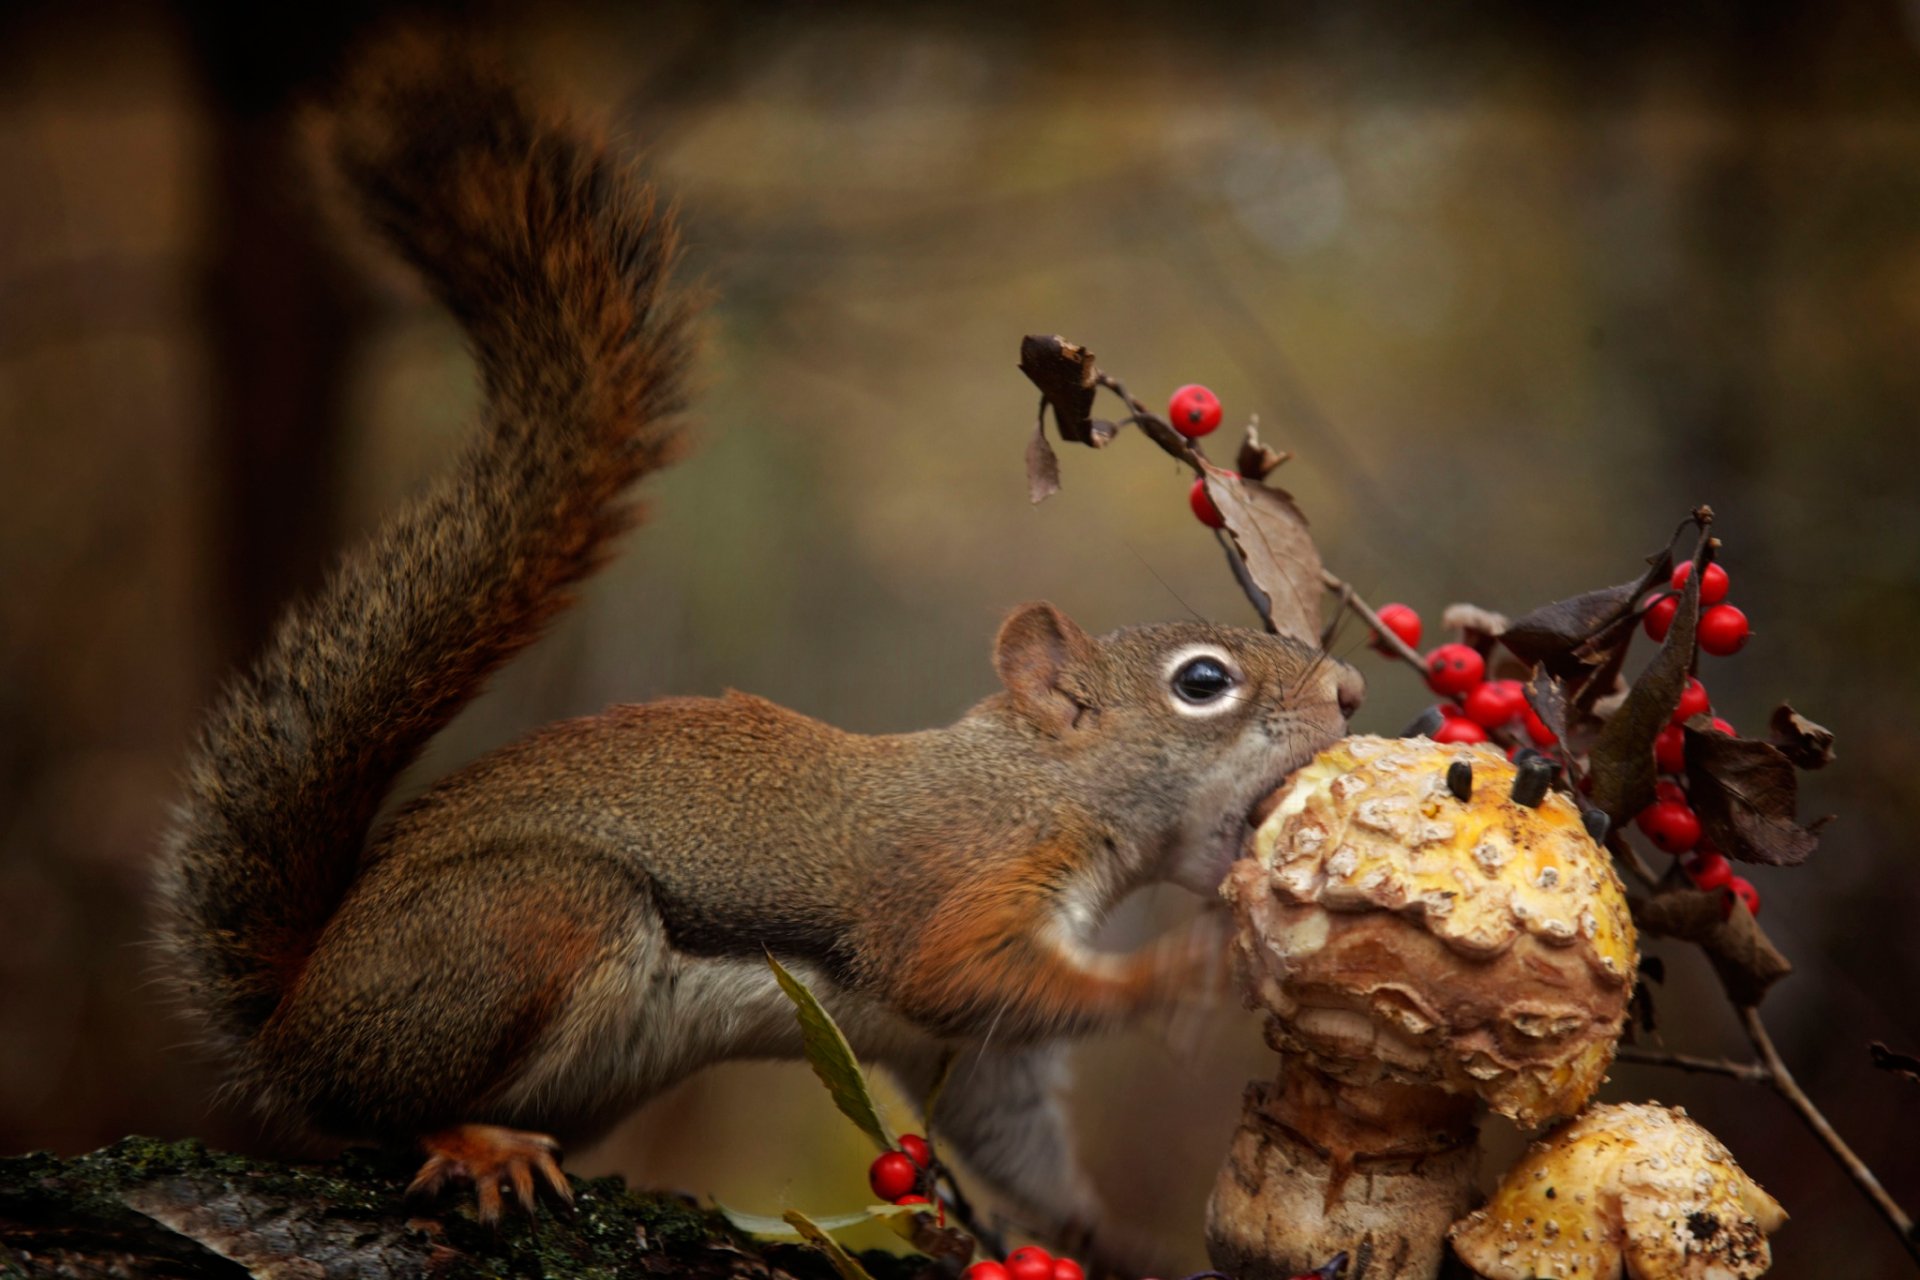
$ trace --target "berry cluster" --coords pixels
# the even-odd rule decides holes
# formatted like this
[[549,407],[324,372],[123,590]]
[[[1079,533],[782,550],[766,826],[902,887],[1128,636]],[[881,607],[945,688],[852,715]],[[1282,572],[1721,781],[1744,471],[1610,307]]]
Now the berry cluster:
[[1069,1258],[1052,1256],[1038,1246],[1025,1246],[1012,1251],[1004,1262],[984,1261],[973,1263],[963,1274],[963,1280],[1085,1280],[1085,1271],[1081,1265]]
[[874,1194],[884,1202],[902,1205],[922,1205],[931,1203],[926,1193],[930,1189],[934,1163],[930,1146],[924,1138],[915,1134],[904,1134],[899,1140],[899,1149],[883,1153],[874,1160],[869,1169],[869,1181]]
[[[1725,601],[1730,582],[1728,573],[1717,564],[1709,564],[1703,574],[1700,593],[1701,610],[1696,631],[1697,644],[1702,651],[1715,656],[1730,656],[1743,648],[1750,634],[1750,625],[1744,612]],[[1645,606],[1643,625],[1648,636],[1655,641],[1664,641],[1679,606],[1678,593],[1683,590],[1692,572],[1692,563],[1683,563],[1672,572],[1669,590],[1661,593]]]
[[[1712,731],[1737,737],[1732,724],[1712,714],[1711,698],[1701,680],[1690,677],[1668,724],[1656,737],[1653,750],[1657,769],[1665,777],[1658,783],[1654,801],[1634,817],[1636,827],[1659,849],[1683,860],[1679,867],[1697,889],[1725,891],[1727,911],[1736,897],[1757,915],[1760,897],[1748,880],[1733,874],[1727,858],[1704,841],[1701,820],[1687,800],[1684,723],[1706,716]],[[1424,656],[1427,686],[1439,696],[1440,724],[1429,734],[1436,743],[1508,742],[1508,755],[1554,746],[1558,737],[1530,705],[1519,680],[1489,679],[1485,655],[1470,644],[1444,642]],[[1722,657],[1738,651],[1749,636],[1749,624],[1743,612],[1724,602],[1730,581],[1724,568],[1709,563],[1701,581],[1702,610],[1696,634],[1700,649]],[[1676,568],[1666,588],[1644,605],[1643,624],[1650,638],[1664,640],[1693,565]],[[1410,606],[1393,602],[1376,611],[1382,628],[1413,649],[1424,633],[1420,615]],[[1387,651],[1385,640],[1376,634],[1374,647]]]
[[[1168,419],[1175,430],[1189,439],[1195,439],[1215,431],[1222,419],[1222,409],[1217,396],[1207,386],[1190,384],[1176,390],[1168,401]],[[1226,522],[1207,492],[1205,478],[1200,476],[1193,483],[1189,492],[1190,507],[1195,517],[1208,528],[1221,529]]]

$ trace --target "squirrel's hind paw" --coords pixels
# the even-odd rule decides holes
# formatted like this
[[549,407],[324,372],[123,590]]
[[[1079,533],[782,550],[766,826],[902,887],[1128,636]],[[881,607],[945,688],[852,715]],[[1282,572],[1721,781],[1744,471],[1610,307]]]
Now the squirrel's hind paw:
[[489,1225],[499,1222],[502,1209],[502,1185],[510,1186],[518,1203],[531,1218],[536,1213],[536,1174],[552,1194],[568,1209],[574,1203],[571,1188],[557,1161],[560,1146],[554,1139],[542,1134],[483,1124],[463,1124],[422,1137],[418,1145],[429,1157],[407,1189],[409,1197],[433,1198],[451,1182],[469,1182],[475,1187],[480,1221]]

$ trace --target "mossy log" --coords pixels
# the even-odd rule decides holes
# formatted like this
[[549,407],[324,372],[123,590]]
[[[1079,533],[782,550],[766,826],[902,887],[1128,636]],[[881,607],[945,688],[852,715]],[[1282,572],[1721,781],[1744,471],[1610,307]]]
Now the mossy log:
[[[758,1243],[738,1233],[721,1215],[675,1195],[630,1190],[619,1178],[573,1179],[576,1204],[571,1216],[544,1210],[538,1222],[515,1218],[493,1230],[481,1225],[464,1199],[425,1207],[402,1196],[414,1162],[399,1155],[357,1151],[327,1165],[288,1165],[211,1152],[199,1143],[128,1138],[91,1154],[64,1160],[44,1153],[0,1159],[0,1276],[328,1279],[352,1277],[592,1277],[596,1280],[661,1276],[829,1280],[836,1274],[824,1256],[802,1246]],[[904,1280],[923,1273],[925,1261],[874,1253],[859,1258],[876,1280]]]

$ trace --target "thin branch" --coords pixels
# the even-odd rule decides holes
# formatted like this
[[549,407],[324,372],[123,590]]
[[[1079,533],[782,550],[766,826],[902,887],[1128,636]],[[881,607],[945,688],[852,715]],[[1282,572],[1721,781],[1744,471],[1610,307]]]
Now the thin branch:
[[1166,452],[1188,466],[1198,475],[1204,473],[1204,457],[1190,439],[1180,434],[1128,392],[1119,381],[1103,371],[1096,371],[1095,384],[1111,390],[1127,404],[1134,422],[1149,438]]
[[1427,670],[1424,657],[1383,624],[1375,610],[1345,581],[1329,570],[1323,568],[1321,574],[1323,585],[1340,595],[1345,606],[1362,618],[1389,653],[1412,666],[1420,672],[1424,682]]
[[1660,878],[1632,844],[1625,839],[1622,830],[1611,830],[1604,843],[1608,851],[1619,861],[1650,891],[1658,890]]
[[1789,1103],[1895,1231],[1910,1256],[1920,1264],[1920,1237],[1911,1218],[1891,1197],[1874,1174],[1843,1140],[1813,1102],[1800,1088],[1780,1055],[1761,1019],[1756,1006],[1741,1006],[1738,1011],[1743,1027],[1767,1068],[1770,1087]]
[[1765,1065],[1755,1062],[1742,1063],[1725,1058],[1708,1058],[1691,1055],[1641,1049],[1622,1045],[1615,1056],[1618,1061],[1632,1064],[1675,1069],[1692,1073],[1716,1074],[1755,1084],[1772,1084],[1771,1073]]

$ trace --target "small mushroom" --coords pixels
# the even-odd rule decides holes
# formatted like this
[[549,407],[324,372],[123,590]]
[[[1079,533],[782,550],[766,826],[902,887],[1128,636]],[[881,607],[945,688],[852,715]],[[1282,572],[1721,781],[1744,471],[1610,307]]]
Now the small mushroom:
[[1766,1271],[1771,1262],[1768,1238],[1787,1218],[1780,1205],[1740,1169],[1724,1146],[1680,1109],[1638,1104],[1596,1105],[1534,1145],[1506,1175],[1488,1204],[1454,1225],[1451,1235],[1455,1253],[1486,1280],[1527,1280],[1539,1276],[1589,1280],[1750,1280]]
[[[1249,1280],[1293,1274],[1342,1249],[1369,1280],[1436,1275],[1447,1229],[1468,1207],[1476,1161],[1476,1119],[1481,1103],[1529,1127],[1578,1111],[1603,1078],[1624,1020],[1635,968],[1636,943],[1622,885],[1571,803],[1559,793],[1513,796],[1520,771],[1496,750],[1480,745],[1356,737],[1337,742],[1296,773],[1222,886],[1237,921],[1235,947],[1250,1003],[1267,1013],[1267,1039],[1283,1058],[1278,1083],[1250,1085],[1243,1118],[1209,1206],[1208,1244],[1216,1267]],[[1464,762],[1474,783],[1464,800],[1457,786]]]

